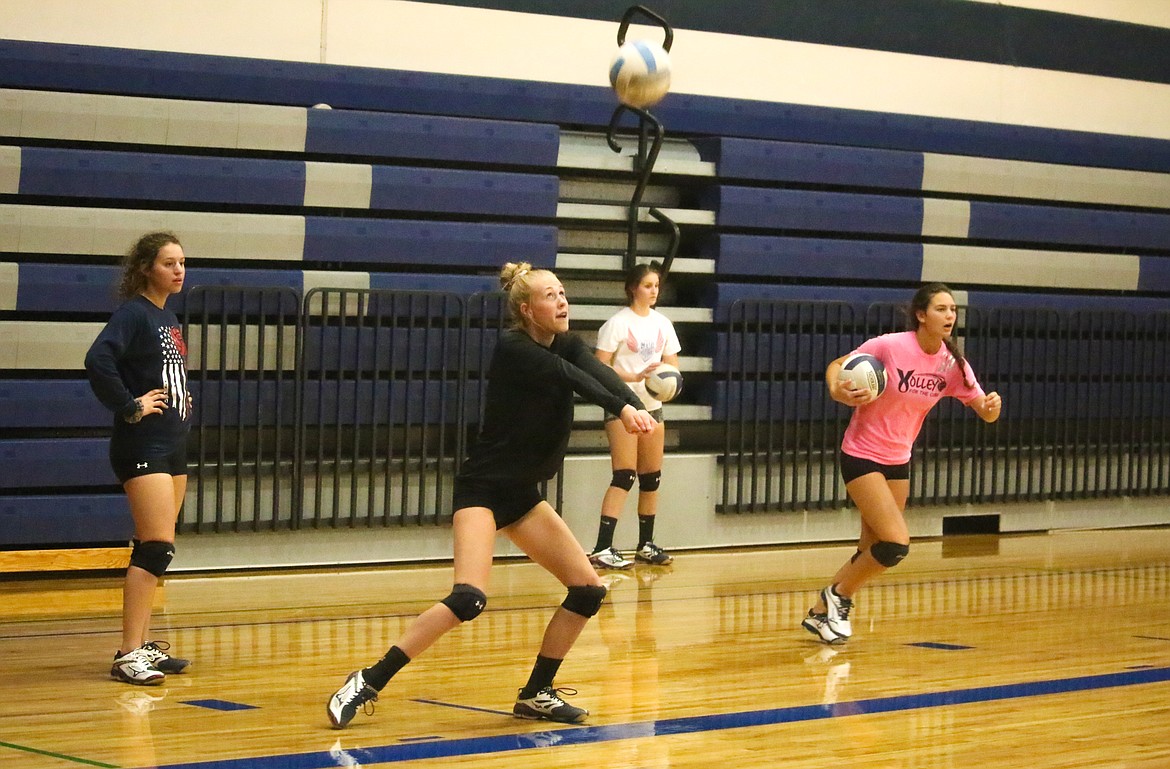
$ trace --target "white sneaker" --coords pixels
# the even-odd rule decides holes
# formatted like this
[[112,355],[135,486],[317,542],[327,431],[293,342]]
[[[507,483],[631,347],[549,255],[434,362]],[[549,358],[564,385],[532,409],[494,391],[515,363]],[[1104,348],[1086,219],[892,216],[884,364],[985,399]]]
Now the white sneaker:
[[141,647],[121,656],[115,655],[110,673],[112,678],[129,684],[149,686],[162,684],[165,680],[165,674],[153,666],[151,656]]
[[851,624],[849,617],[853,604],[852,599],[837,595],[831,586],[822,590],[821,597],[826,606],[826,615],[827,623],[832,632],[843,639],[849,639],[852,634]]
[[826,614],[818,614],[810,609],[809,613],[803,620],[801,624],[805,629],[817,636],[822,641],[829,644],[834,644],[846,639],[838,635],[830,628]]
[[609,548],[597,551],[589,555],[589,562],[597,569],[607,569],[624,570],[634,568],[634,562],[625,559],[619,551],[613,547]]
[[369,715],[373,713],[373,704],[378,698],[378,692],[367,684],[360,670],[350,674],[341,688],[331,696],[327,704],[327,713],[332,726],[337,729],[344,728],[354,717],[360,707]]
[[513,710],[515,716],[528,719],[544,719],[564,723],[582,723],[588,715],[588,710],[570,705],[564,701],[560,694],[572,695],[577,694],[576,690],[570,689],[555,689],[550,686],[539,690],[532,698],[524,698],[518,697]]
[[673,562],[673,557],[653,542],[646,542],[635,552],[635,560],[639,563],[660,566],[668,565]]

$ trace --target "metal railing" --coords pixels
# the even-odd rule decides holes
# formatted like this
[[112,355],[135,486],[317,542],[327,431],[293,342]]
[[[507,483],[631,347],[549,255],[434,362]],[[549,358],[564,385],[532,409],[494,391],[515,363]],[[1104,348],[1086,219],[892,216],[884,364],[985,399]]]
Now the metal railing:
[[[920,504],[951,504],[1167,494],[1170,490],[1170,408],[1164,394],[1170,382],[1170,319],[1168,315],[1102,311],[1057,312],[1043,309],[963,308],[957,335],[984,389],[998,391],[1004,398],[1003,419],[986,425],[955,400],[945,398],[928,417],[913,452],[910,502]],[[840,507],[846,500],[836,461],[849,410],[829,400],[822,374],[827,363],[854,348],[862,339],[903,328],[899,309],[891,305],[874,305],[862,311],[849,304],[744,301],[730,308],[725,359],[719,373],[723,390],[725,442],[721,512],[736,513]]]
[[[506,314],[499,291],[465,297],[451,293],[331,288],[311,289],[301,301],[292,289],[197,288],[189,294],[184,319],[186,336],[191,342],[188,363],[197,412],[190,445],[194,501],[183,509],[181,527],[187,532],[445,525],[450,521],[452,484],[482,417],[489,363]],[[558,482],[553,502],[559,508],[563,496]]]
[[[503,295],[316,288],[301,299],[289,288],[197,288],[187,298],[184,321],[196,415],[190,446],[193,501],[183,509],[183,531],[252,531],[328,527],[441,526],[451,521],[451,485],[482,418],[492,351],[504,324]],[[1003,419],[988,426],[953,399],[943,399],[927,419],[914,450],[910,498],[917,504],[954,504],[1168,494],[1170,482],[1170,314],[964,308],[956,334],[985,389],[999,391],[1004,399]],[[822,374],[827,363],[872,336],[901,328],[901,314],[891,305],[860,307],[844,303],[742,301],[731,306],[713,376],[715,412],[723,423],[721,513],[840,508],[848,503],[837,469],[838,449],[849,411],[828,398]],[[544,490],[559,510],[564,494],[557,479]]]

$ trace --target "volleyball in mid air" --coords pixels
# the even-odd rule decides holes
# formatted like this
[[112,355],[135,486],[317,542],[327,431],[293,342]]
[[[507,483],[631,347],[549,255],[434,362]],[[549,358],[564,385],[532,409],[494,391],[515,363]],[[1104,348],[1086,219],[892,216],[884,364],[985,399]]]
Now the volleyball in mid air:
[[620,102],[634,108],[646,108],[659,102],[670,89],[671,69],[668,53],[659,44],[644,40],[633,40],[625,43],[618,48],[610,67],[610,82]]

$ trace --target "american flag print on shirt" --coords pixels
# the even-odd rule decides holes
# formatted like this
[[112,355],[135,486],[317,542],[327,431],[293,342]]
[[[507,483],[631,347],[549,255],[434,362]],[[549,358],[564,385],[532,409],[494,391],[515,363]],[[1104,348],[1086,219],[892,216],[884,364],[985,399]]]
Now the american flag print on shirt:
[[163,361],[162,374],[162,385],[168,396],[168,403],[171,408],[177,409],[181,421],[187,421],[189,417],[189,409],[187,371],[185,361],[187,350],[180,328],[175,326],[163,326],[158,329]]

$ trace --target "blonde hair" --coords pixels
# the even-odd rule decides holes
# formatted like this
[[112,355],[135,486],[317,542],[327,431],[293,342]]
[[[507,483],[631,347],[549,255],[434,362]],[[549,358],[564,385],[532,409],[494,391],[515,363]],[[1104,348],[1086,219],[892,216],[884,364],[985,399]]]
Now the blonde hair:
[[534,268],[527,262],[514,263],[510,262],[504,265],[500,272],[499,277],[502,290],[507,293],[507,302],[511,324],[513,328],[525,328],[526,322],[520,310],[521,305],[530,302],[533,282],[540,274],[545,273],[552,274],[549,270]]

